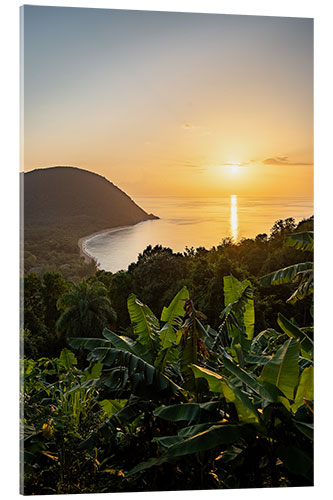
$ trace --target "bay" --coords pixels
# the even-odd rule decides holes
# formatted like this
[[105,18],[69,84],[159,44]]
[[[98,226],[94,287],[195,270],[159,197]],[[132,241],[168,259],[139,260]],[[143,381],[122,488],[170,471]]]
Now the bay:
[[216,198],[168,197],[136,197],[134,201],[147,212],[159,216],[160,220],[150,220],[131,226],[113,229],[90,237],[85,242],[85,251],[97,260],[99,269],[114,272],[127,268],[132,262],[136,262],[139,254],[149,245],[160,245],[171,248],[175,252],[183,252],[186,247],[202,247],[209,248],[219,245],[224,238],[231,237],[236,243],[243,238],[252,238],[261,233],[268,233],[276,220],[292,217],[298,222],[304,218],[310,217],[313,213],[313,197],[263,197],[231,195],[226,197]]

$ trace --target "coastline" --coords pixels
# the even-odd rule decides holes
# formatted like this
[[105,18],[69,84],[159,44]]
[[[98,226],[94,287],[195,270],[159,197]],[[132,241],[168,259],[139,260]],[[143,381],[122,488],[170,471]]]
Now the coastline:
[[98,231],[95,232],[89,235],[82,237],[78,240],[78,245],[80,252],[80,256],[84,258],[86,263],[88,264],[92,262],[94,258],[87,252],[86,247],[86,242],[90,239],[98,235],[100,235],[106,233],[111,233],[116,232],[123,229],[130,228],[140,223],[146,221],[141,221],[137,223],[130,225],[118,226]]

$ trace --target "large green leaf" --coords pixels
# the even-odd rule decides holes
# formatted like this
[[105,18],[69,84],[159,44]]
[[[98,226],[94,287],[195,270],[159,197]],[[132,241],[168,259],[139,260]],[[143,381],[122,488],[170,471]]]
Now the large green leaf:
[[133,390],[137,384],[141,384],[143,386],[153,386],[156,393],[163,391],[173,392],[178,391],[182,391],[182,388],[175,383],[165,375],[160,372],[153,366],[141,358],[129,352],[118,349],[95,348],[90,355],[92,360],[96,360],[100,359],[104,365],[126,367],[128,371],[128,375],[133,385]]
[[235,405],[240,422],[247,423],[259,423],[259,418],[258,413],[248,395],[246,394],[235,386],[228,380],[223,380],[222,383],[223,393],[226,401]]
[[185,404],[180,404],[160,407],[154,410],[154,415],[166,420],[175,421],[180,421],[184,420],[187,421],[198,420],[200,413],[200,405],[193,403],[189,403]]
[[191,364],[190,367],[192,370],[194,374],[195,378],[203,378],[208,382],[209,388],[210,391],[222,394],[223,393],[222,382],[223,379],[222,376],[208,369],[198,366],[194,364]]
[[313,231],[307,231],[309,232],[293,233],[288,235],[285,242],[287,246],[290,246],[303,251],[313,251],[314,247],[314,235]]
[[[259,419],[258,414],[253,404],[247,395],[236,387],[229,381],[220,375],[207,369],[194,365],[190,365],[196,378],[204,378],[208,382],[210,391],[219,393],[224,395],[226,401],[234,404],[237,410],[239,420],[245,423],[258,423]],[[252,381],[258,385],[254,379]]]
[[262,331],[256,335],[253,339],[251,343],[251,347],[250,352],[256,354],[260,354],[260,355],[265,353],[270,352],[269,346],[272,341],[275,342],[281,334],[277,331],[271,328],[269,328],[263,331]]
[[213,422],[206,422],[208,423],[203,423],[192,425],[187,426],[180,429],[177,435],[169,436],[161,436],[153,438],[151,442],[156,442],[160,443],[163,447],[168,448],[174,444],[179,443],[183,441],[189,437],[192,437],[205,431],[209,429],[212,425],[216,425],[216,422],[212,423]]
[[313,269],[313,262],[305,262],[289,266],[271,273],[264,276],[260,279],[260,285],[264,287],[275,285],[279,285],[293,282],[298,274],[299,273],[306,270]]
[[171,302],[169,306],[163,308],[161,316],[161,321],[167,322],[167,328],[161,330],[160,337],[162,347],[167,347],[171,345],[177,340],[177,331],[179,327],[179,317],[184,316],[184,308],[185,300],[189,297],[189,293],[186,287],[183,287],[177,294]]
[[258,355],[249,353],[251,354],[247,354],[244,359],[245,359],[246,364],[261,365],[265,365],[271,358],[271,356]]
[[174,435],[170,436],[166,436],[156,437],[152,439],[152,442],[157,442],[165,448],[168,448],[177,443],[184,441],[185,438],[178,435]]
[[293,304],[300,300],[304,299],[304,298],[313,294],[314,290],[314,273],[313,269],[308,269],[298,273],[297,278],[298,285],[297,288],[292,295],[288,298],[287,302]]
[[148,408],[149,404],[148,402],[139,398],[134,397],[133,400],[130,398],[125,406],[123,407],[116,413],[112,417],[113,422],[118,422],[122,424],[127,425],[131,422],[138,417]]
[[198,358],[198,343],[197,336],[194,331],[192,334],[183,339],[183,343],[181,353],[180,361],[181,371],[191,375],[190,365],[197,362]]
[[220,402],[212,402],[210,403],[191,403],[179,404],[167,406],[163,406],[158,408],[154,411],[154,415],[166,420],[175,421],[201,421],[206,419],[212,419],[213,415],[218,415],[217,411],[219,406],[220,406]]
[[186,314],[183,319],[182,328],[182,336],[180,346],[181,346],[180,357],[180,368],[182,372],[187,380],[187,384],[191,385],[193,381],[193,375],[189,365],[196,363],[200,355],[207,356],[207,350],[202,339],[207,338],[207,333],[200,320],[206,317],[199,311],[195,309],[193,301],[189,299],[185,303]]
[[149,403],[139,398],[132,397],[128,400],[104,400],[99,403],[106,413],[108,418],[95,428],[85,440],[80,443],[79,448],[86,449],[91,449],[94,445],[95,439],[99,436],[109,437],[111,433],[115,432],[116,428],[122,425],[129,429],[132,425],[131,423],[134,419],[134,429],[136,428],[135,419],[141,415],[149,405]]
[[265,364],[258,380],[269,383],[280,389],[289,400],[293,400],[294,396],[295,388],[298,382],[299,370],[298,364],[299,354],[299,342],[292,337],[283,344],[269,362]]
[[314,398],[314,388],[313,365],[304,369],[301,375],[299,383],[297,389],[294,403],[292,407],[293,412],[296,412],[299,407],[306,403],[304,401],[312,402]]
[[241,436],[239,425],[227,425],[223,424],[221,425],[213,425],[206,430],[202,431],[183,440],[180,436],[179,442],[174,444],[167,449],[167,457],[178,457],[211,449],[223,444],[228,444],[238,440]]
[[241,282],[237,280],[234,276],[230,275],[228,276],[224,276],[223,280],[224,282],[224,299],[225,307],[231,304],[235,304],[241,299],[243,300],[242,307],[242,313],[243,317],[242,319],[248,339],[252,339],[254,332],[254,325],[255,317],[254,310],[253,291],[252,286],[249,280],[245,280]]
[[[224,276],[223,280],[224,302],[226,307],[229,304],[237,301],[240,297],[245,287],[242,283],[233,276],[229,275],[230,276]],[[246,286],[251,283],[246,279]]]
[[137,337],[138,342],[145,346],[150,348],[153,354],[156,354],[160,328],[159,321],[149,307],[141,302],[133,293],[128,298],[127,305],[134,332]]
[[181,428],[178,432],[178,436],[180,436],[184,438],[190,437],[198,434],[204,431],[209,429],[212,425],[216,425],[218,422],[211,422],[209,423],[203,423],[191,425]]
[[178,365],[180,355],[180,351],[177,346],[173,345],[163,349],[160,349],[156,357],[154,362],[154,366],[160,371],[164,373],[170,366],[173,368]]
[[[204,378],[208,383],[210,391],[220,393],[218,394],[223,394],[227,402],[234,404],[237,410],[238,416],[240,421],[246,423],[258,423],[259,421],[258,413],[250,399],[245,393],[234,386],[231,382],[220,375],[205,368],[200,367],[202,366],[191,365],[195,378]],[[271,393],[274,391],[262,387],[261,390],[266,395]],[[258,382],[254,379],[251,378],[251,385],[259,386]],[[247,381],[250,381],[250,376],[247,376]]]
[[91,338],[75,337],[71,337],[67,339],[69,345],[75,349],[86,349],[91,351],[96,348],[99,347],[111,348],[111,342],[107,340],[98,338]]
[[[279,396],[283,395],[272,385],[267,383],[263,384],[252,375],[237,365],[224,353],[223,356],[223,362],[225,367],[229,372],[240,380],[244,384],[254,391],[258,395],[264,399],[268,400],[270,402],[277,402],[279,397]],[[269,362],[267,361],[265,365]]]
[[283,315],[279,312],[277,321],[282,330],[290,337],[298,339],[300,342],[300,346],[302,350],[311,355],[313,354],[313,340],[307,335],[305,331],[299,328],[295,325]]
[[72,352],[66,348],[64,348],[61,352],[59,359],[59,364],[66,370],[70,370],[73,366],[77,364],[77,360],[76,357],[73,352]]
[[126,399],[122,399],[122,400],[117,399],[111,400],[105,399],[99,402],[99,403],[102,408],[105,412],[109,418],[119,412],[125,405],[127,401]]
[[139,464],[129,471],[127,475],[129,477],[141,471],[168,461],[172,462],[174,458],[211,449],[215,448],[222,444],[229,444],[236,441],[242,437],[240,424],[236,425],[212,425],[207,429],[200,432],[185,439],[181,436],[162,437],[158,439],[160,442],[168,445],[166,454],[158,458],[152,458]]
[[134,341],[128,337],[118,335],[106,328],[103,331],[103,335],[106,339],[110,341],[112,345],[112,347],[126,351],[140,357],[146,361],[152,363],[152,358],[151,353],[149,349],[147,350],[143,345],[138,342]]
[[90,380],[99,379],[103,368],[103,364],[100,360],[95,363],[91,365],[84,370],[84,377],[86,381]]

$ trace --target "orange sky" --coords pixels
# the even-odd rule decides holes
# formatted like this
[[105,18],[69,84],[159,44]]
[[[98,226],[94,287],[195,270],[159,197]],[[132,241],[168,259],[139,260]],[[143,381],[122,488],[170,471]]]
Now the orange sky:
[[59,165],[71,165],[91,170],[105,176],[132,196],[154,195],[214,196],[234,194],[310,196],[313,188],[313,26],[311,19],[261,17],[38,7],[24,7],[24,170]]

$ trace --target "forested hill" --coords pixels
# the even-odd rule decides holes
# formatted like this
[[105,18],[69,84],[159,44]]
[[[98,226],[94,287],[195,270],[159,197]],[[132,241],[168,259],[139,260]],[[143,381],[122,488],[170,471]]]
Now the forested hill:
[[157,218],[151,214],[148,214],[141,208],[125,193],[105,178],[92,172],[73,167],[53,167],[42,169],[38,169],[24,174],[24,212],[26,225],[38,223],[42,224],[72,222],[73,218],[79,221],[87,218],[95,224],[94,230],[123,225],[131,225],[145,220]]
[[37,169],[23,174],[24,198],[24,272],[36,272],[40,275],[49,270],[56,270],[62,272],[65,277],[78,280],[95,272],[95,264],[86,264],[79,254],[78,239],[98,231],[113,227],[128,225],[133,225],[139,222],[159,218],[152,214],[148,214],[133,201],[130,197],[111,182],[99,175],[92,172],[74,167],[60,166],[42,169]]

